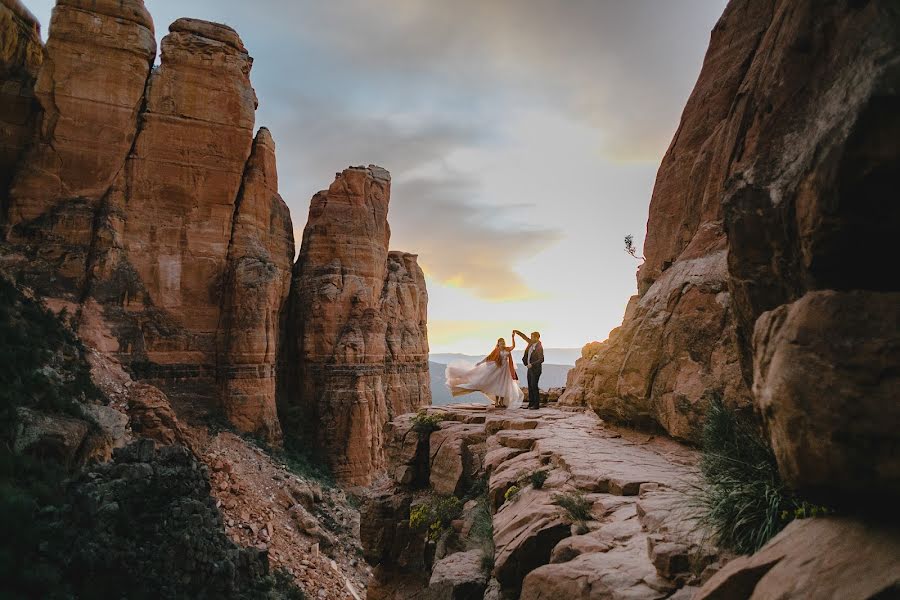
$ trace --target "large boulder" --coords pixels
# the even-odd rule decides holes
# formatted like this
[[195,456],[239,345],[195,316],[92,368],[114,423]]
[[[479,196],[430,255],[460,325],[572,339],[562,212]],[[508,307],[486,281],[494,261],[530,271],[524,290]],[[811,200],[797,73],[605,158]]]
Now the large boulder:
[[553,502],[552,494],[548,491],[534,490],[520,498],[515,498],[505,504],[494,516],[495,565],[493,575],[507,592],[518,593],[526,576],[535,569],[549,562],[552,550],[561,540],[571,535],[571,524],[563,517],[560,507]]
[[900,370],[900,293],[819,291],[806,294],[800,300],[763,314],[757,322],[754,343],[754,395],[768,430],[783,479],[806,496],[827,503],[843,502],[851,506],[876,503],[894,506],[900,499],[900,457],[897,452],[897,427],[900,422]]
[[895,529],[869,525],[846,518],[816,518],[794,521],[754,556],[737,558],[712,577],[695,596],[693,600],[746,600],[753,598],[839,598],[843,600],[871,600],[896,597],[900,592],[900,536]]
[[479,549],[454,553],[436,562],[433,568],[426,595],[429,600],[482,600],[488,581],[488,576],[484,566],[484,555]]
[[19,406],[16,410],[16,428],[13,438],[13,450],[18,454],[25,454],[55,461],[68,466],[73,466],[80,462],[85,442],[91,429],[90,423],[85,420],[70,416],[48,413]]

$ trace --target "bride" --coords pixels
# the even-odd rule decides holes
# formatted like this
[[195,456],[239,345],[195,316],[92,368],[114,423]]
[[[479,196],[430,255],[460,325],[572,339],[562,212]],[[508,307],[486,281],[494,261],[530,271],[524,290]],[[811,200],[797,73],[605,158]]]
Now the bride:
[[500,338],[492,352],[483,360],[474,365],[465,361],[454,361],[447,366],[445,374],[446,382],[454,397],[479,391],[493,398],[495,407],[520,407],[524,395],[518,384],[518,379],[511,354],[515,347],[515,334],[512,335],[513,346],[507,347],[504,339]]

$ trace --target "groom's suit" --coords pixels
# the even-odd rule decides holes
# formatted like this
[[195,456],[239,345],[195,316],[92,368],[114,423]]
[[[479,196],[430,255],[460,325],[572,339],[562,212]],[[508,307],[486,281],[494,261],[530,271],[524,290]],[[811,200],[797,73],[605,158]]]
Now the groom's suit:
[[542,371],[542,364],[544,361],[544,355],[542,345],[540,341],[533,344],[529,342],[523,357],[523,362],[526,366],[532,364],[531,368],[527,370],[527,375],[529,395],[529,408],[540,408],[540,398],[539,381]]

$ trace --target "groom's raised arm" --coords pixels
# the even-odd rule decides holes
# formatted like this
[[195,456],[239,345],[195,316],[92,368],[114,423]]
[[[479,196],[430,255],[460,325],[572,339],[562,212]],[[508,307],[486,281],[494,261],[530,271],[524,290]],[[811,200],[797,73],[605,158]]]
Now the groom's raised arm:
[[516,329],[512,331],[514,335],[519,335],[524,340],[529,343],[530,343],[530,338],[529,338],[522,332]]

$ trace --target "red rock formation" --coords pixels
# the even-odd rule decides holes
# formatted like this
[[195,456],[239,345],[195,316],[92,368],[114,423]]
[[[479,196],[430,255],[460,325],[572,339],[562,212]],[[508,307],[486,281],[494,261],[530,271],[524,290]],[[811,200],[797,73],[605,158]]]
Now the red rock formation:
[[39,108],[34,98],[33,86],[43,58],[43,47],[40,37],[40,27],[34,16],[17,0],[0,0],[0,29],[3,33],[3,39],[0,45],[0,225],[6,219],[6,192],[21,154],[30,140],[34,125],[33,121]]
[[[261,131],[251,157],[256,97],[248,77],[252,61],[237,34],[227,26],[187,19],[176,20],[162,43],[161,65],[150,74],[156,50],[152,21],[141,0],[61,0],[54,11],[46,55],[33,90],[43,112],[35,140],[20,162],[9,192],[9,242],[15,252],[10,262],[40,294],[81,306],[83,334],[143,378],[165,390],[179,408],[194,411],[223,410],[238,428],[280,442],[275,405],[274,365],[293,250],[292,229],[287,209],[278,195],[273,143],[267,131]],[[4,43],[7,28],[18,36],[4,53],[5,70],[26,82],[32,66],[20,11],[10,11],[4,3]],[[21,154],[27,147],[22,140],[6,155]]]
[[233,29],[201,21],[181,19],[172,24],[161,46],[161,64],[151,77],[142,127],[126,169],[123,248],[146,294],[124,302],[127,312],[164,311],[169,318],[165,328],[140,326],[141,353],[156,366],[154,375],[162,380],[178,374],[190,374],[195,389],[180,389],[182,395],[202,394],[214,380],[216,330],[220,320],[222,286],[237,199],[246,160],[250,155],[256,98],[248,78],[252,61]]
[[252,152],[245,171],[240,194],[236,206],[225,281],[225,293],[218,331],[220,338],[218,342],[220,373],[227,417],[241,430],[253,432],[273,441],[281,440],[281,431],[276,408],[276,353],[283,324],[282,311],[289,292],[294,251],[293,233],[289,210],[278,193],[274,142],[268,130],[262,127],[255,138]]
[[699,78],[684,110],[679,127],[659,169],[650,206],[644,254],[646,259],[638,274],[639,300],[620,328],[613,333],[603,351],[578,365],[561,403],[591,405],[602,418],[623,423],[662,428],[675,437],[696,442],[708,394],[718,394],[733,406],[748,406],[750,396],[741,375],[731,296],[728,289],[727,253],[720,200],[725,187],[731,157],[727,150],[729,113],[750,61],[771,19],[773,1],[733,1],[715,27]]
[[[105,196],[133,143],[146,82],[156,53],[153,23],[141,0],[112,1],[60,0],[54,10],[44,60],[34,90],[43,112],[36,143],[23,161],[10,191],[10,224],[25,224],[58,208],[66,214],[60,220],[83,220],[87,223],[60,224],[61,235],[90,232],[91,210]],[[66,239],[70,243],[90,244],[81,239]]]
[[900,229],[900,205],[896,201],[900,172],[900,9],[892,1],[821,3],[776,1],[770,27],[761,39],[733,103],[728,122],[729,184],[723,196],[730,282],[740,334],[745,376],[752,381],[755,399],[772,441],[783,476],[791,486],[825,503],[894,505],[900,498],[900,467],[895,444],[900,420],[896,393],[900,342],[900,268],[894,256]]
[[300,410],[308,432],[328,459],[336,476],[347,483],[366,484],[384,463],[382,426],[393,417],[430,403],[426,322],[427,300],[424,277],[414,255],[387,251],[390,237],[387,215],[390,192],[390,174],[375,166],[350,168],[338,174],[331,187],[313,197],[294,276],[292,294],[291,335],[295,336],[290,360],[295,389],[287,400],[285,413]]

